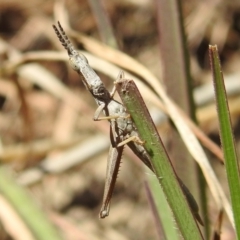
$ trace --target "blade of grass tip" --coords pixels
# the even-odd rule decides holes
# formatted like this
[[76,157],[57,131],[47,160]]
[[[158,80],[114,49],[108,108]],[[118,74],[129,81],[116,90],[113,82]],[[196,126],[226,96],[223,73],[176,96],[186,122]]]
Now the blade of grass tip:
[[141,138],[144,142],[144,146],[151,159],[154,171],[161,186],[172,211],[178,227],[182,235],[185,240],[190,239],[192,240],[203,239],[203,238],[190,209],[185,197],[181,189],[174,170],[154,124],[151,118],[144,102],[135,84],[132,80],[120,81],[116,86],[119,94],[124,104],[128,110],[138,130],[139,134]]
[[95,18],[97,23],[101,38],[102,41],[109,46],[110,46],[117,49],[118,48],[118,44],[116,39],[114,35],[114,32],[109,19],[108,17],[108,13],[105,11],[104,4],[102,0],[88,0],[88,2],[89,2]]
[[227,176],[231,199],[236,230],[238,238],[239,240],[240,238],[240,187],[239,172],[239,168],[234,138],[232,130],[231,121],[228,105],[227,97],[225,88],[224,83],[217,47],[216,45],[212,46],[210,44],[209,51],[210,61],[213,75],[213,79],[215,92],[215,97],[216,101],[219,124],[220,136],[222,148],[224,154]]
[[54,240],[58,240],[62,239],[62,238],[55,228],[50,222],[40,209],[35,205],[31,198],[23,188],[19,186],[11,176],[5,167],[0,167],[0,191],[2,195],[6,198],[13,207],[23,220],[26,225],[30,230],[35,239],[40,240],[44,240],[49,239]]

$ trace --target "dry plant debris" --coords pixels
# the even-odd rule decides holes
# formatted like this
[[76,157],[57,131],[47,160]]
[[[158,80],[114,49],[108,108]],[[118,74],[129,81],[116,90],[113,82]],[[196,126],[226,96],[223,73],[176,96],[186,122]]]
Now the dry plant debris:
[[[0,131],[1,143],[0,154],[2,163],[9,164],[19,176],[19,181],[31,190],[33,198],[45,209],[51,219],[64,233],[65,239],[155,239],[156,235],[150,211],[146,206],[147,202],[143,186],[143,178],[141,166],[136,162],[124,160],[131,154],[125,154],[114,195],[110,217],[103,221],[98,219],[98,213],[102,199],[108,146],[108,124],[103,122],[93,122],[92,118],[96,105],[78,79],[78,75],[69,69],[66,54],[54,54],[62,49],[52,29],[52,24],[67,14],[72,29],[101,41],[96,22],[88,1],[66,1],[64,11],[61,10],[61,1],[8,1],[0,0]],[[225,80],[239,81],[239,51],[240,29],[238,24],[240,17],[239,5],[222,0],[203,2],[193,1],[183,1],[184,16],[189,43],[193,79],[196,87],[208,83],[211,75],[207,59],[208,43],[218,44],[226,74]],[[157,33],[155,8],[152,1],[105,1],[105,5],[121,50],[141,62],[160,79],[161,62],[159,58],[159,37]],[[212,110],[213,102],[209,101],[207,106],[198,107],[198,115],[204,130],[216,137],[216,120]],[[234,87],[230,93],[233,118],[236,131],[236,138],[239,144],[239,96],[240,87]],[[64,162],[74,152],[74,159],[78,159],[79,152],[72,151],[83,147],[86,152],[84,162],[75,162],[64,170]],[[33,175],[36,168],[41,164],[49,167],[51,174]],[[223,223],[223,239],[231,239],[232,233],[227,223]],[[109,78],[102,74],[105,83],[111,90],[112,84]],[[169,129],[165,124],[160,130],[167,136]],[[58,171],[50,161],[59,160]],[[7,239],[7,233],[0,228],[1,235]],[[213,206],[212,219],[216,217]],[[219,176],[223,172],[219,166]],[[201,94],[203,101],[206,95]],[[94,147],[102,145],[99,149]],[[79,48],[83,46],[77,43]]]

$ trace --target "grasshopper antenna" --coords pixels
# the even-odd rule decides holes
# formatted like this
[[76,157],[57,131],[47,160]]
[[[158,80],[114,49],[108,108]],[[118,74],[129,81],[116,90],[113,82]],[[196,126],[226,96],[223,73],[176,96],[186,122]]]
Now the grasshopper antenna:
[[53,27],[55,32],[60,41],[64,47],[68,52],[68,55],[73,55],[77,52],[76,51],[66,34],[61,25],[59,21],[58,20],[58,24],[59,30],[54,24]]

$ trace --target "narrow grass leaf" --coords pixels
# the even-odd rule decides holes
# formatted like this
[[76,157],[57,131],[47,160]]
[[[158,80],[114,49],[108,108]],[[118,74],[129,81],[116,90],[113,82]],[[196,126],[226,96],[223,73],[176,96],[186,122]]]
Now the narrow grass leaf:
[[139,134],[141,138],[144,142],[144,146],[150,157],[152,161],[152,165],[155,172],[157,178],[162,188],[170,207],[172,211],[178,227],[182,235],[185,240],[190,239],[198,240],[203,238],[194,218],[189,208],[188,204],[180,186],[173,168],[166,151],[162,143],[155,126],[151,118],[144,102],[135,84],[132,80],[126,80],[117,84],[117,89],[120,96],[124,104],[128,110],[138,130]]
[[32,200],[31,198],[23,188],[19,186],[6,170],[6,168],[2,167],[0,169],[0,191],[2,195],[6,198],[27,226],[36,240],[44,240],[48,239],[54,240],[58,240],[62,239],[60,235],[55,228],[44,214],[37,206]]
[[176,225],[173,217],[172,212],[161,188],[159,188],[159,183],[156,177],[151,174],[148,180],[154,199],[157,211],[158,215],[160,218],[163,230],[164,230],[166,237],[159,238],[161,239],[178,240],[179,238],[178,230],[176,229]]
[[114,35],[114,31],[109,19],[108,14],[108,13],[105,9],[104,5],[104,1],[100,0],[88,0],[89,3],[93,12],[93,14],[96,20],[101,38],[102,41],[109,46],[113,47],[114,48],[118,48],[118,44],[116,39]]
[[216,101],[219,124],[220,137],[221,141],[222,148],[224,155],[227,175],[231,198],[236,231],[239,240],[240,238],[240,191],[239,168],[238,161],[236,151],[234,138],[232,130],[231,121],[228,105],[227,97],[225,89],[223,77],[218,52],[216,44],[215,46],[209,46],[209,53],[210,59],[213,75],[213,79],[215,91],[215,97]]

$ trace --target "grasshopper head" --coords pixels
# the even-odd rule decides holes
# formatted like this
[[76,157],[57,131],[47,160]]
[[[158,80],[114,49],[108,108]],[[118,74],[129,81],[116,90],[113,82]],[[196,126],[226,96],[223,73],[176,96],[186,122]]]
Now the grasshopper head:
[[75,49],[70,55],[69,53],[69,63],[73,70],[80,72],[82,68],[88,64],[88,60],[87,59],[83,54],[79,54]]

